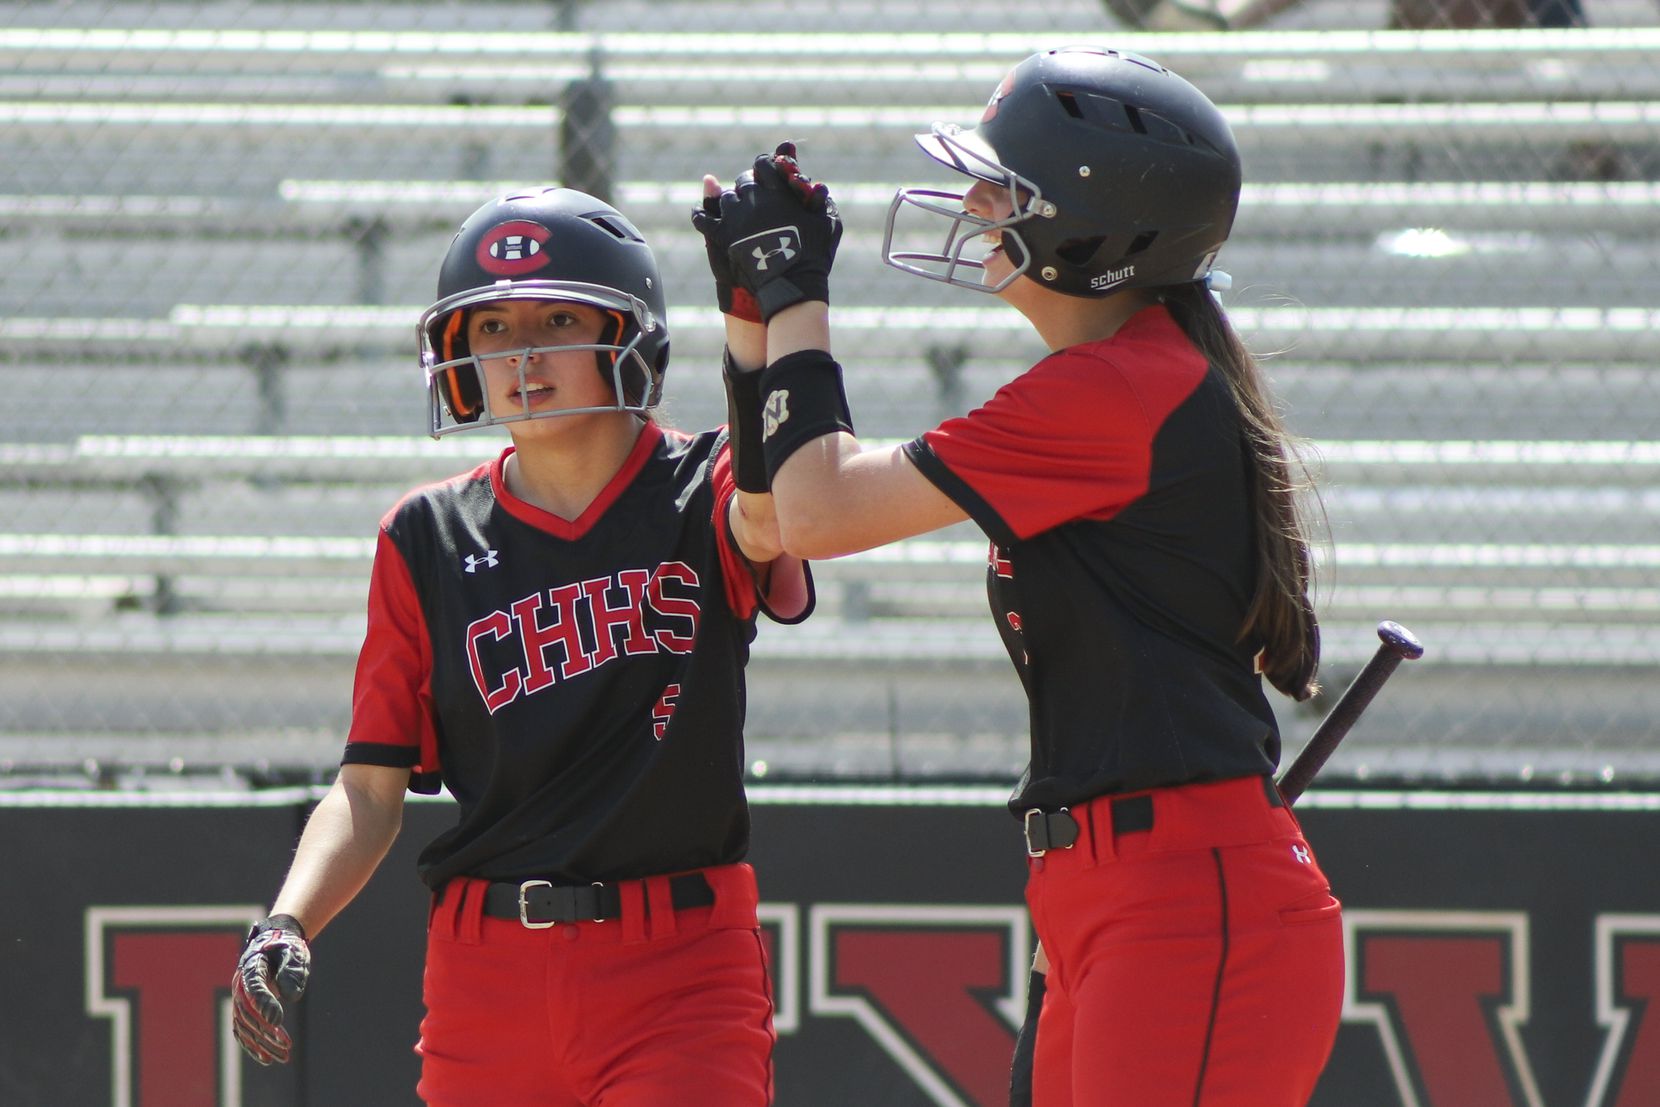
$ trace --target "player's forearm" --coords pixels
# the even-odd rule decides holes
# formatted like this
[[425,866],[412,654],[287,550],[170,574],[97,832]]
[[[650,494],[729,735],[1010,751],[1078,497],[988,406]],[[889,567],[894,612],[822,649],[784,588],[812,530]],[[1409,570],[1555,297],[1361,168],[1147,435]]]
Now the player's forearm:
[[859,509],[861,487],[856,476],[850,479],[845,467],[861,450],[858,440],[849,434],[833,432],[808,442],[793,453],[773,477],[773,496],[780,540],[785,551],[805,559],[827,559],[864,549],[876,543],[864,541],[864,522]]
[[730,315],[722,315],[725,327],[727,349],[736,368],[743,371],[758,371],[764,368],[767,360],[767,329],[765,325],[746,321]]
[[402,798],[390,799],[385,792],[338,780],[309,817],[287,877],[271,911],[294,916],[304,926],[308,937],[315,937],[363,888],[393,843],[401,825]]
[[774,497],[770,494],[739,492],[735,496],[729,521],[739,548],[747,559],[758,567],[777,559],[784,551],[778,524]]
[[[819,522],[823,517],[844,517],[839,501],[845,490],[838,486],[843,454],[856,454],[860,448],[854,436],[842,434],[817,438],[798,449],[774,476],[775,515],[785,549],[801,557],[833,556],[847,551],[830,547],[840,544],[835,534],[824,534]],[[828,304],[821,301],[804,301],[777,312],[766,326],[766,350],[769,363],[802,351],[830,351]]]
[[804,301],[780,310],[767,324],[765,330],[765,353],[768,363],[775,362],[793,353],[808,350],[830,351],[829,305],[822,301]]

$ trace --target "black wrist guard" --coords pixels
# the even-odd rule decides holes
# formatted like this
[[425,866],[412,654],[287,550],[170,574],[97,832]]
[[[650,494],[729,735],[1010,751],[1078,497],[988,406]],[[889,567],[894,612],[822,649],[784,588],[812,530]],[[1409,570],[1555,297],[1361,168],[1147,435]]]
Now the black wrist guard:
[[825,350],[805,350],[784,356],[768,367],[762,376],[762,445],[769,477],[774,477],[790,456],[813,439],[840,431],[853,432],[852,420],[843,385],[841,367]]
[[735,368],[729,349],[723,356],[723,378],[726,392],[732,469],[737,489],[751,493],[766,493],[771,489],[762,443],[762,370],[743,371]]

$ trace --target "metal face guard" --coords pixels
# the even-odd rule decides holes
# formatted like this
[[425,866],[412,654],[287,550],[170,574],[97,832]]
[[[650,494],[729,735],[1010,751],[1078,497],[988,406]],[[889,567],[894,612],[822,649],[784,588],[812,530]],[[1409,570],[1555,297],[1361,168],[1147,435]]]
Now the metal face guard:
[[[883,259],[889,265],[915,275],[982,292],[998,293],[1029,269],[1032,252],[1015,227],[1033,217],[1053,217],[1055,206],[1042,198],[1039,187],[993,160],[991,156],[962,141],[963,131],[954,125],[935,124],[930,135],[916,137],[927,154],[957,171],[998,186],[1007,194],[1011,214],[1003,220],[988,220],[967,212],[962,205],[966,193],[918,188],[899,189],[890,206],[885,227]],[[943,245],[933,251],[896,248],[896,230],[901,213],[912,207],[931,218],[947,220]],[[993,286],[983,283],[985,263],[962,256],[970,244],[998,231],[1006,253],[1015,266],[1010,274]]]
[[[426,370],[426,385],[429,397],[429,434],[435,438],[458,431],[536,419],[614,411],[643,414],[660,401],[661,380],[651,370],[637,350],[642,336],[638,335],[628,345],[594,344],[523,348],[482,355],[472,355],[431,365]],[[502,412],[495,409],[485,386],[484,362],[519,357],[518,373],[522,390],[525,383],[525,364],[530,356],[538,354],[557,354],[590,351],[611,356],[611,384],[616,397],[616,403],[538,412],[523,404]],[[459,421],[449,416],[442,397],[450,385],[450,375],[457,374],[474,374],[482,405],[480,413],[471,421]],[[639,403],[628,403],[624,371],[637,373],[642,383]]]

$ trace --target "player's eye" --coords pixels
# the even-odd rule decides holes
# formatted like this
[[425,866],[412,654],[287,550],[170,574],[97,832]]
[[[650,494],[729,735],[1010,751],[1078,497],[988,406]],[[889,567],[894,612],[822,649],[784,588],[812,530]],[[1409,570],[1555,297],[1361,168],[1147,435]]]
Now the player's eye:
[[478,324],[479,333],[485,335],[494,335],[504,333],[507,328],[505,322],[498,318],[487,317],[480,320]]
[[582,322],[581,317],[572,312],[562,310],[550,313],[547,322],[550,327],[564,329],[578,326]]

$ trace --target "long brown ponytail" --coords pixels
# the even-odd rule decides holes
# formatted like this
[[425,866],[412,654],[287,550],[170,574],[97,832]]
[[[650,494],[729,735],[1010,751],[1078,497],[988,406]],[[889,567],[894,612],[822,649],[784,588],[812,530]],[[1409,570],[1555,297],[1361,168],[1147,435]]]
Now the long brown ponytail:
[[1240,632],[1240,640],[1259,646],[1263,673],[1277,690],[1301,702],[1319,690],[1316,681],[1320,652],[1319,626],[1310,597],[1314,569],[1308,528],[1300,498],[1313,490],[1253,354],[1245,347],[1205,284],[1195,282],[1159,290],[1172,316],[1190,340],[1226,378],[1241,414],[1245,445],[1249,454],[1250,492],[1254,512],[1257,571],[1254,592]]

